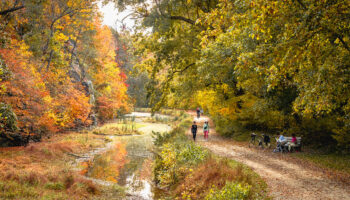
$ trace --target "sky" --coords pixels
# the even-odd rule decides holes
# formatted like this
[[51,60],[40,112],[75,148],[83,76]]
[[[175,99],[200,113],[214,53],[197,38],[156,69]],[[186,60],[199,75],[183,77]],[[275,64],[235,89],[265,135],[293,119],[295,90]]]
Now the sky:
[[[118,12],[113,3],[109,3],[103,7],[101,2],[98,4],[100,12],[103,14],[103,24],[106,25],[107,25],[119,31],[121,30],[122,25],[121,21],[122,21],[124,17],[125,17],[132,12],[130,10],[126,10],[122,12]],[[135,20],[131,19],[130,15],[129,17],[125,18],[123,22],[128,29],[132,29],[135,23]]]

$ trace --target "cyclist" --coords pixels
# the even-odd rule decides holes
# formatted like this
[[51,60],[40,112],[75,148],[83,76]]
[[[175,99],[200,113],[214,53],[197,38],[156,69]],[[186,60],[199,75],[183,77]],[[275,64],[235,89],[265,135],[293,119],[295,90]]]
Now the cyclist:
[[250,146],[255,144],[255,139],[257,135],[253,132],[251,134],[251,139],[249,144],[249,148]]

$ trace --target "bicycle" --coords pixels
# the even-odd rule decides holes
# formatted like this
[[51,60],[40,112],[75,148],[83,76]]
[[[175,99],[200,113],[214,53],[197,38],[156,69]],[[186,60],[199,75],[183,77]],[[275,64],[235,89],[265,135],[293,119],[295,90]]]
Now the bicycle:
[[249,146],[249,148],[253,146],[255,146],[255,140],[257,135],[255,133],[251,133],[251,139],[248,146]]
[[[258,136],[254,133],[251,133],[251,139],[248,146],[249,146],[249,148],[253,146],[257,146],[261,148],[265,148],[263,146],[263,139],[262,137],[258,137],[258,138],[255,136]],[[256,141],[256,137],[257,139]],[[255,142],[257,141],[257,143]]]

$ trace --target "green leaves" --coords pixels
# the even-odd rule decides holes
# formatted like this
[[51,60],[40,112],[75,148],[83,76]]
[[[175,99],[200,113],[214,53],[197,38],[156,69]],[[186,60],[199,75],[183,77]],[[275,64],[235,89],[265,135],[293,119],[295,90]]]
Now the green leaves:
[[4,103],[0,103],[0,134],[5,134],[8,132],[14,132],[18,130],[17,123],[17,117],[15,113],[12,110],[11,106]]
[[[350,1],[288,1],[272,0],[232,1],[220,0],[207,4],[203,1],[161,1],[148,10],[149,15],[144,20],[144,27],[153,27],[153,33],[142,35],[135,46],[144,58],[141,66],[150,73],[153,84],[149,85],[150,96],[153,97],[152,104],[158,108],[162,106],[185,107],[194,107],[200,105],[208,110],[210,114],[228,118],[222,121],[238,120],[243,127],[251,129],[267,129],[273,131],[286,131],[299,129],[303,121],[324,119],[331,120],[333,124],[338,124],[337,133],[328,129],[326,135],[348,135],[343,127],[348,125],[347,115],[350,96],[350,43],[349,39],[350,29]],[[179,16],[192,20],[194,24],[182,20],[169,18],[169,16]],[[302,130],[307,134],[314,135],[314,130]],[[338,116],[335,120],[328,116]],[[194,62],[190,68],[185,67]]]

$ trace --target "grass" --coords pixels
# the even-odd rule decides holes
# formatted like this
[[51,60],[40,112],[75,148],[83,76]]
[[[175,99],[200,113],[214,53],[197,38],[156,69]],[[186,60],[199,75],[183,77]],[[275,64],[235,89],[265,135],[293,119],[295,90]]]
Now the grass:
[[[347,173],[350,177],[350,155],[339,154],[333,153],[325,153],[321,151],[316,151],[308,148],[304,148],[303,147],[302,152],[292,153],[287,155],[289,155],[306,161],[319,167],[336,172]],[[234,140],[243,142],[243,141],[248,143],[250,140],[250,133],[246,133],[238,134],[234,136],[233,137]],[[270,135],[271,141],[271,146],[274,147],[276,146],[276,142],[272,135]],[[257,132],[258,136],[259,136],[263,133]]]
[[219,157],[193,142],[184,134],[192,122],[192,118],[185,115],[179,116],[175,127],[171,132],[161,134],[159,133],[155,134],[155,144],[158,148],[159,153],[154,165],[154,171],[155,179],[159,186],[165,187],[170,189],[170,193],[173,193],[175,199],[205,199],[210,190],[216,192],[224,187],[228,183],[239,183],[249,188],[248,194],[246,199],[268,199],[267,194],[267,186],[261,177],[249,168],[233,160]]
[[164,117],[156,115],[157,116],[154,116],[145,120],[144,121],[144,122],[153,123],[161,123],[168,124],[173,122],[177,120],[177,118],[173,117],[175,118],[171,117]]
[[[183,114],[185,112],[182,110],[174,109],[170,109],[170,108],[168,109],[162,109],[156,112],[156,113],[165,115],[178,116]],[[135,112],[152,112],[151,108],[135,108]]]
[[187,174],[185,179],[177,186],[175,190],[175,194],[180,197],[184,198],[184,197],[192,199],[203,199],[212,188],[219,189],[223,188],[228,182],[232,182],[239,183],[246,186],[249,186],[250,188],[247,199],[267,199],[267,186],[265,182],[254,172],[249,168],[233,160],[225,158],[218,157],[212,154],[206,161],[193,168],[189,174]]
[[107,199],[106,195],[121,195],[119,190],[107,187],[97,185],[81,176],[78,171],[72,169],[72,164],[76,158],[72,154],[78,155],[90,151],[95,148],[104,146],[106,142],[104,136],[89,134],[72,132],[53,136],[49,139],[45,139],[39,143],[32,143],[26,147],[22,147],[0,148],[0,199],[24,199],[22,200],[41,199]]
[[[330,177],[333,177],[340,181],[345,182],[350,184],[350,155],[341,154],[333,153],[326,153],[321,151],[317,151],[306,147],[307,148],[302,148],[302,152],[288,154],[288,156],[299,159],[302,163],[310,167],[315,167],[320,168],[328,173]],[[248,143],[250,140],[250,135],[249,131],[244,133],[235,135],[232,138],[236,141],[244,142]],[[276,146],[276,142],[272,135],[270,135],[271,139],[271,151]],[[259,136],[263,133],[259,132],[256,132]]]
[[311,152],[298,152],[300,153],[290,154],[290,155],[309,161],[321,167],[341,172],[344,172],[350,175],[350,155],[341,155],[332,153],[332,154],[313,153]]
[[138,129],[145,126],[145,125],[138,123],[127,121],[122,122],[124,123],[113,122],[115,123],[109,123],[102,126],[94,129],[93,131],[92,129],[92,133],[98,135],[137,135],[142,133],[138,131]]

